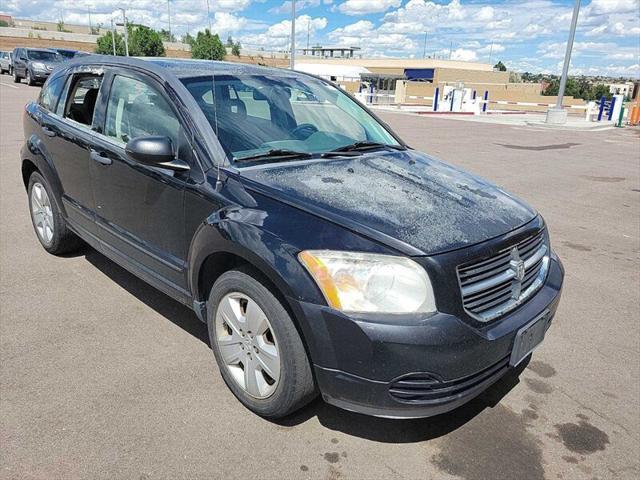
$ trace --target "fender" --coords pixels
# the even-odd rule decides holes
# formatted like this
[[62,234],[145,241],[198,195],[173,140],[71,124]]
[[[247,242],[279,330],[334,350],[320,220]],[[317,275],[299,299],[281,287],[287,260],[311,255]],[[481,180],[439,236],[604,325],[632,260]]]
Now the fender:
[[[261,210],[232,206],[220,209],[209,216],[195,232],[188,255],[188,281],[194,302],[206,302],[208,292],[201,291],[200,279],[204,262],[212,255],[223,253],[232,254],[244,260],[257,269],[271,281],[285,297],[321,304],[325,302],[319,290],[297,259],[298,249],[262,227],[262,222],[268,213]],[[316,295],[309,297],[309,292],[316,292]]]

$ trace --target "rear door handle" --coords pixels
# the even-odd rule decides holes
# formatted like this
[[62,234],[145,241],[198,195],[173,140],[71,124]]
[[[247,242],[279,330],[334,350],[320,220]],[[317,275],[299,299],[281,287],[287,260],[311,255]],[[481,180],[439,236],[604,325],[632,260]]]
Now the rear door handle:
[[90,156],[91,160],[95,161],[103,165],[110,165],[112,164],[112,160],[106,156],[107,155],[103,152],[99,152],[95,150],[91,150],[90,152]]
[[54,137],[56,136],[56,132],[48,127],[43,127],[42,130],[44,134],[50,137]]

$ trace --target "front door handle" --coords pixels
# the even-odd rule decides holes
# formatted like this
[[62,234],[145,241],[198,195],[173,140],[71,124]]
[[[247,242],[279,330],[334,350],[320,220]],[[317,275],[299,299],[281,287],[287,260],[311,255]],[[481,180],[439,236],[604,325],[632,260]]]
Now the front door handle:
[[90,152],[90,156],[91,160],[95,161],[103,165],[110,165],[112,164],[112,160],[106,156],[107,155],[103,152],[99,152],[95,150],[91,150]]
[[44,134],[50,137],[54,137],[56,136],[56,132],[50,128],[45,126],[45,127],[42,128],[42,130]]

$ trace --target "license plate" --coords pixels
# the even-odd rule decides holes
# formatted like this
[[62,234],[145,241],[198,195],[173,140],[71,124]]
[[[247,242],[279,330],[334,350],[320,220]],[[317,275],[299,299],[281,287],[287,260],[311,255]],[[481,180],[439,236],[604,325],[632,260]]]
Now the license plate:
[[512,366],[516,366],[532,352],[543,341],[545,334],[551,323],[552,317],[549,311],[545,312],[519,330],[516,335],[509,363]]

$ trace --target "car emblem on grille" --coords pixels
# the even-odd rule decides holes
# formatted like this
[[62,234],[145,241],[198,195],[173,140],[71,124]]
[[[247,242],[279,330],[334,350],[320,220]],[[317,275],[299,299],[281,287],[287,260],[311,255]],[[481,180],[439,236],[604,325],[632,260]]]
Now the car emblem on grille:
[[522,280],[524,279],[526,271],[524,261],[520,257],[519,252],[517,247],[514,247],[511,251],[510,269],[513,271],[514,275],[512,286],[512,298],[516,299],[520,297],[522,284]]

